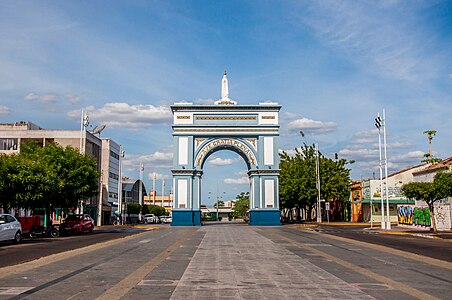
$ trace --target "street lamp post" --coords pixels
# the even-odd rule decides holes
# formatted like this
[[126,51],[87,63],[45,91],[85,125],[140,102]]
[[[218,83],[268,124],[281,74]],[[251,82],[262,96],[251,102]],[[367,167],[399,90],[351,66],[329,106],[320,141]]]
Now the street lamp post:
[[[385,229],[386,228],[385,224],[384,211],[384,195],[383,186],[382,161],[382,155],[381,134],[381,128],[383,125],[383,121],[381,117],[379,112],[375,121],[375,126],[376,126],[378,130],[379,142],[379,164],[380,184],[380,188],[381,208],[381,229]],[[371,206],[371,210],[372,212],[372,208]]]
[[320,168],[319,153],[318,144],[315,144],[316,158],[316,185],[318,193],[317,198],[317,222],[320,223],[322,222],[321,211],[321,203],[320,205],[321,200],[321,196],[320,191],[321,193],[320,180]]
[[121,217],[121,224],[124,224],[124,219],[123,212],[126,210],[123,210],[122,195],[122,157],[123,159],[125,155],[125,151],[123,149],[122,151],[122,146],[120,144],[119,159],[119,168],[118,187],[118,212]]
[[154,171],[153,176],[153,205],[155,205],[155,201],[156,193],[155,186],[156,174]]
[[389,205],[388,190],[388,185],[387,180],[388,176],[387,165],[388,164],[387,157],[387,152],[386,133],[386,124],[385,109],[383,109],[383,126],[384,146],[384,155],[385,175],[385,186],[386,206],[386,214],[387,216],[386,229],[391,229],[390,215],[389,211],[390,209]]
[[139,195],[139,201],[140,207],[139,218],[140,222],[142,219],[142,210],[143,200],[142,191],[143,181],[142,183],[143,177],[144,165],[141,161],[140,163],[140,178]]
[[[80,139],[80,153],[83,154],[85,153],[86,141],[85,143],[86,137],[86,128],[89,124],[89,118],[85,111],[82,108],[81,119]],[[76,209],[80,212],[79,213],[83,214],[83,200],[81,200],[80,202],[80,206]]]

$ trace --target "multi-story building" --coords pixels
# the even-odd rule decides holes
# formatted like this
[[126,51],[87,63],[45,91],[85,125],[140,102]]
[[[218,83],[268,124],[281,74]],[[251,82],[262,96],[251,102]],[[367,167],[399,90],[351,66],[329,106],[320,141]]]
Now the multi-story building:
[[144,204],[147,205],[157,205],[165,208],[165,211],[170,213],[172,209],[173,201],[173,195],[172,191],[167,195],[157,195],[156,191],[151,190],[149,194],[149,195],[144,197]]
[[118,204],[119,198],[118,196],[121,191],[119,189],[119,175],[120,177],[119,162],[121,153],[120,152],[120,145],[114,141],[108,138],[102,138],[102,178],[103,194],[104,202],[106,201],[108,203],[110,210],[109,214],[105,215],[104,220],[110,220],[116,210],[118,210]]
[[[22,145],[26,142],[31,140],[35,142],[40,146],[44,146],[48,143],[54,143],[64,147],[70,146],[79,150],[83,153],[92,157],[96,160],[98,170],[102,175],[99,181],[99,186],[103,187],[102,192],[99,188],[99,193],[95,196],[87,200],[83,205],[84,213],[90,214],[96,222],[99,216],[98,211],[102,210],[101,218],[102,224],[108,223],[110,219],[111,210],[111,205],[114,195],[109,193],[115,191],[117,196],[117,190],[118,184],[116,178],[116,186],[113,178],[110,182],[111,177],[119,178],[119,161],[114,157],[119,157],[119,148],[115,142],[110,139],[105,139],[105,144],[100,138],[86,130],[46,130],[37,125],[30,122],[17,122],[12,124],[0,124],[0,153],[10,154],[19,153]],[[104,145],[110,149],[107,151],[102,151]],[[56,219],[60,216],[57,214]],[[102,163],[105,159],[106,163]]]

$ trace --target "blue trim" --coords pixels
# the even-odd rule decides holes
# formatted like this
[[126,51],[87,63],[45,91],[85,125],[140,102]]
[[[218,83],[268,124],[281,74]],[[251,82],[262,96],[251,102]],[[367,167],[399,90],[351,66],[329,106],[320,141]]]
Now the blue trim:
[[250,210],[250,218],[249,225],[256,226],[277,226],[281,225],[280,220],[280,211],[278,210]]
[[185,210],[186,211],[173,210],[172,213],[172,221],[171,226],[201,226],[201,210],[197,211]]

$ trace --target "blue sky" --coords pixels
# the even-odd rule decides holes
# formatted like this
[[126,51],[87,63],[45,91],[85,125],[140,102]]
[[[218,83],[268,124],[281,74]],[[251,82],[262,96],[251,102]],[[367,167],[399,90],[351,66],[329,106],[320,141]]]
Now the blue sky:
[[[87,108],[92,125],[108,124],[101,136],[113,138],[125,148],[124,174],[137,179],[140,160],[145,163],[145,182],[149,190],[153,171],[157,173],[157,190],[160,194],[162,176],[167,176],[166,194],[170,188],[172,156],[171,117],[169,105],[182,100],[208,104],[220,98],[222,71],[228,71],[230,97],[240,104],[255,104],[269,99],[282,104],[280,150],[292,150],[303,142],[318,143],[324,155],[331,157],[337,152],[340,157],[357,161],[352,166],[352,178],[369,177],[378,172],[378,137],[373,123],[378,111],[386,108],[387,122],[389,171],[395,171],[420,162],[424,153],[428,152],[428,141],[422,131],[434,129],[438,132],[432,143],[435,156],[443,158],[452,156],[452,1],[257,1],[0,1],[0,122],[31,121],[47,129],[79,129],[80,109]],[[246,164],[233,152],[216,152],[205,165],[203,185],[204,204],[211,204],[216,196],[216,186],[225,201],[246,190]],[[305,139],[299,135],[300,129],[306,134]]]

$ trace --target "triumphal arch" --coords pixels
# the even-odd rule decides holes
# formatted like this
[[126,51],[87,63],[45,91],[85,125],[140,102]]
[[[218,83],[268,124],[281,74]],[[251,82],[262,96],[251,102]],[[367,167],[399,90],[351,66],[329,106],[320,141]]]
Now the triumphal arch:
[[202,180],[204,163],[209,156],[219,150],[230,150],[239,154],[246,163],[248,170],[250,193],[250,225],[280,225],[279,198],[279,164],[278,149],[276,140],[279,135],[279,126],[278,119],[281,106],[272,102],[266,102],[255,105],[239,105],[236,101],[229,99],[228,79],[225,71],[222,82],[221,98],[212,105],[197,105],[185,102],[172,104],[173,122],[174,155],[172,168],[174,197],[172,213],[172,226],[197,226],[201,225]]

